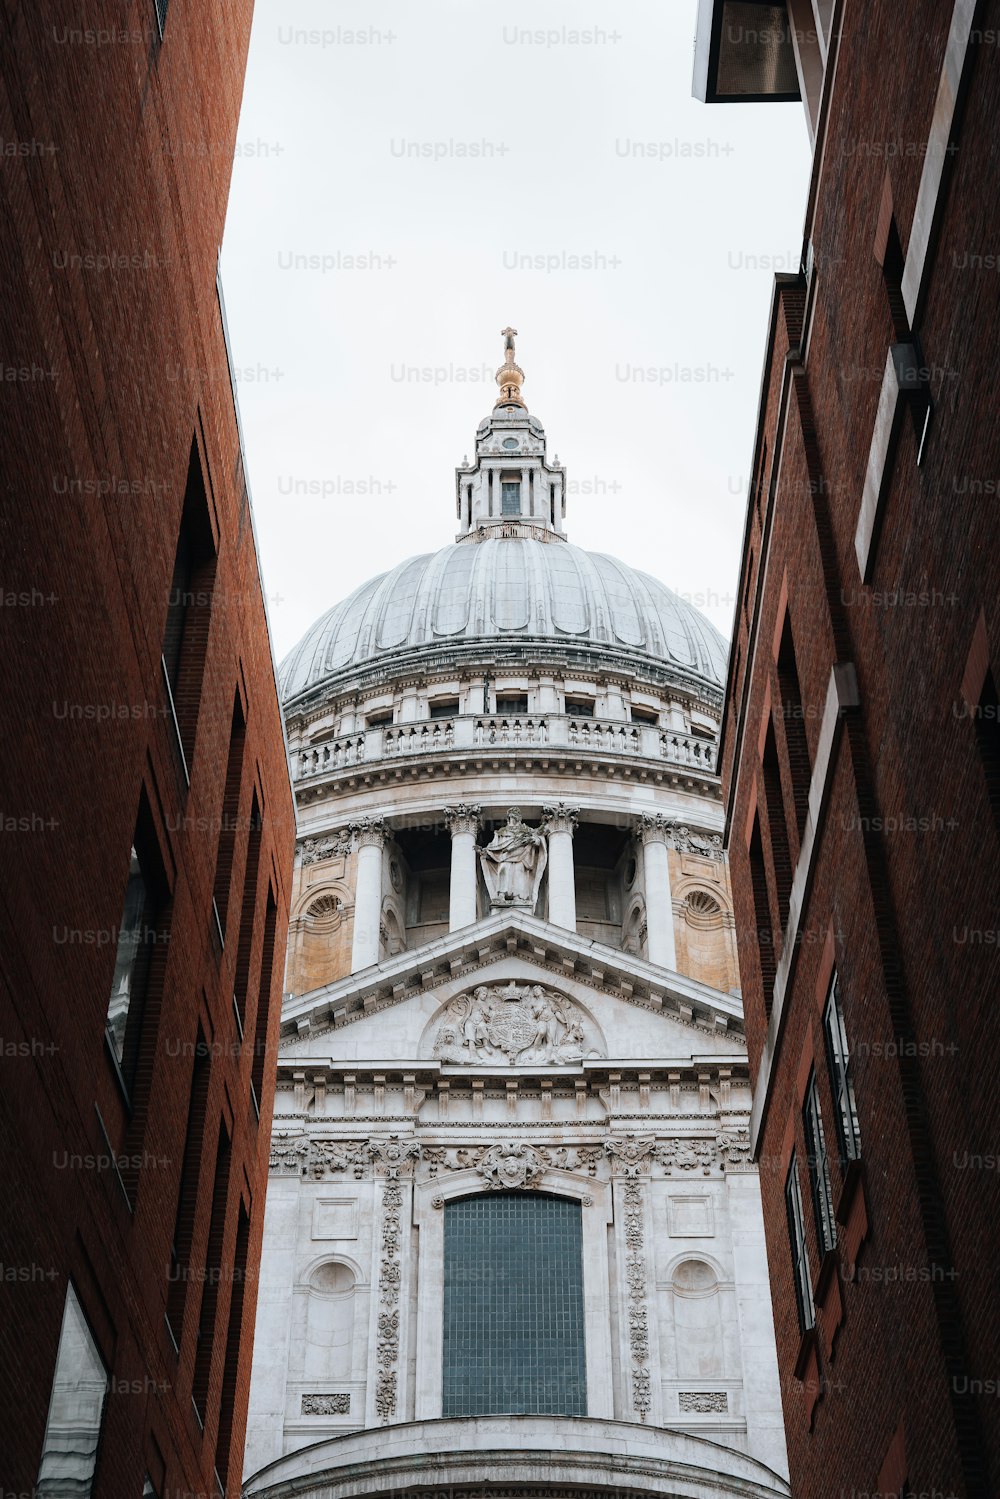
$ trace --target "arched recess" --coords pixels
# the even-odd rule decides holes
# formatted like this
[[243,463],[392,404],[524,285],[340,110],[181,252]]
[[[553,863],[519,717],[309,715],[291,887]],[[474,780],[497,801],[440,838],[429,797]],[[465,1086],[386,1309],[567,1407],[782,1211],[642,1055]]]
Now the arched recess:
[[380,942],[385,957],[392,957],[406,949],[405,918],[400,904],[394,898],[388,897],[383,902],[380,930]]
[[717,1269],[708,1259],[700,1255],[688,1255],[675,1262],[670,1281],[675,1352],[674,1367],[678,1378],[695,1380],[724,1377],[726,1373],[722,1296],[722,1287]]
[[679,970],[725,993],[738,988],[739,983],[735,944],[734,920],[727,892],[720,885],[690,878],[680,881],[673,895],[678,963]]
[[359,1313],[359,1293],[366,1291],[360,1267],[348,1257],[333,1253],[315,1260],[304,1272],[299,1290],[298,1324],[300,1336],[292,1340],[289,1372],[297,1378],[325,1383],[352,1380],[357,1362],[356,1344],[359,1332],[363,1335],[366,1324],[363,1306]]
[[647,948],[647,925],[645,903],[641,894],[635,894],[627,906],[622,931],[622,945],[625,952],[637,957],[645,958]]
[[293,911],[289,929],[289,969],[288,988],[297,995],[329,983],[342,972],[344,963],[349,956],[348,938],[349,926],[345,919],[351,911],[350,893],[345,886],[332,883],[310,888],[298,901]]

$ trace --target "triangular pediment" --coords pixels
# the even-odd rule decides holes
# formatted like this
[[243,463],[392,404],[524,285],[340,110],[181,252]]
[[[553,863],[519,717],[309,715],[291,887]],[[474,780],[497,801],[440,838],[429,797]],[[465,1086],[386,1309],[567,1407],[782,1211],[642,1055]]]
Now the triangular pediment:
[[[285,1002],[279,1062],[286,1066],[298,1060],[397,1065],[406,1058],[425,1066],[480,1065],[488,1058],[511,1066],[578,1065],[610,1060],[634,1065],[745,1057],[741,1002],[702,983],[524,914],[502,915],[481,922],[316,991]],[[536,1038],[529,1029],[534,1021],[541,1027]],[[458,1036],[446,1033],[453,1022]]]

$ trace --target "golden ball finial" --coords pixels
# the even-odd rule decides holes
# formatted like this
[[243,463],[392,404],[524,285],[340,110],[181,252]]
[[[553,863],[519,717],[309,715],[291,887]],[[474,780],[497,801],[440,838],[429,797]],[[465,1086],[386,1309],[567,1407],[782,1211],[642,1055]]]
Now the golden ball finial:
[[514,340],[517,334],[517,330],[507,326],[502,332],[505,353],[504,362],[498,369],[495,377],[500,390],[500,398],[496,405],[514,405],[526,408],[520,390],[521,385],[525,377],[523,371],[515,362],[515,349]]

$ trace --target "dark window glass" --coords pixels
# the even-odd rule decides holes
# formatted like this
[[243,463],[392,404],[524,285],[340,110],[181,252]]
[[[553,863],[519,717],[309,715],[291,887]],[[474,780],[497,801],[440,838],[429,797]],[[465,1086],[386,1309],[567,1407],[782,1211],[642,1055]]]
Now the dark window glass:
[[370,728],[387,726],[393,724],[393,712],[391,708],[384,710],[379,710],[368,715],[366,721],[366,726]]
[[132,845],[106,1020],[106,1036],[127,1093],[132,1096],[143,1055],[148,1062],[148,1048],[144,1043],[147,1019],[154,1023],[159,1006],[153,1001],[162,979],[168,935],[168,892],[147,802],[143,794]]
[[797,828],[800,841],[806,824],[811,771],[803,708],[790,619],[786,614],[780,643],[777,669],[786,747],[792,784]]
[[511,482],[503,481],[501,485],[501,514],[519,516],[521,512],[520,487],[520,481]]
[[759,955],[763,994],[766,1015],[770,1017],[773,1002],[776,968],[773,928],[765,865],[758,818],[755,817],[749,852],[752,891],[754,903],[757,945]]
[[191,1256],[210,1075],[210,1050],[199,1027],[195,1049],[186,1131],[171,1252],[170,1279],[167,1301],[167,1321],[175,1346],[179,1349],[183,1333],[183,1319],[189,1281]]
[[273,887],[269,884],[268,890],[255,1027],[254,1053],[251,1074],[251,1084],[253,1099],[259,1115],[262,1102],[274,961],[277,908]]
[[203,1274],[198,1277],[203,1285],[192,1388],[192,1399],[202,1425],[207,1424],[212,1356],[216,1329],[220,1283],[223,1273],[223,1252],[231,1159],[231,1140],[224,1121],[220,1119],[208,1240]]
[[232,870],[238,820],[245,742],[245,721],[238,693],[235,698],[231,726],[224,796],[218,843],[214,895],[215,907],[220,934],[224,937],[227,926]]
[[762,764],[768,823],[778,902],[780,930],[784,932],[788,921],[793,874],[784,799],[773,722],[770,722],[767,732]]
[[850,1062],[850,1057],[839,986],[839,975],[834,971],[824,1015],[824,1024],[831,1089],[833,1097],[842,1171],[848,1162],[861,1157],[860,1134]]
[[241,1039],[244,1027],[257,903],[258,876],[262,838],[262,821],[256,790],[253,797],[249,830],[235,979],[234,1000]]
[[992,671],[987,671],[975,718],[975,730],[977,743],[985,776],[988,796],[996,828],[1000,833],[1000,703]]
[[232,1448],[233,1418],[235,1408],[243,1327],[243,1315],[248,1256],[249,1220],[246,1207],[240,1202],[235,1259],[229,1311],[219,1423],[216,1447],[215,1468],[225,1490]]
[[814,1073],[810,1079],[804,1105],[804,1123],[808,1169],[812,1194],[818,1242],[823,1254],[836,1246],[836,1235],[830,1175],[817,1083]]
[[814,1325],[815,1319],[811,1280],[805,1234],[803,1208],[798,1173],[797,1155],[793,1152],[785,1188],[786,1208],[800,1329],[803,1333]]
[[510,695],[502,696],[498,695],[496,702],[496,711],[498,715],[513,716],[528,714],[528,699],[526,695]]
[[504,1413],[538,1413],[586,1416],[586,1383],[581,1211],[579,1202],[535,1193],[496,1192],[449,1202],[445,1209],[444,1333],[443,1417]]
[[656,725],[659,721],[659,713],[655,710],[633,704],[630,708],[630,713],[631,721],[637,723]]
[[595,707],[593,699],[574,699],[566,698],[566,714],[576,717],[582,717],[593,718]]
[[210,622],[216,557],[197,443],[193,442],[169,596],[162,651],[162,664],[185,774],[189,777],[192,764]]
[[454,698],[434,700],[429,704],[431,720],[450,718],[458,715],[459,709],[459,700]]
[[88,1499],[92,1492],[101,1429],[108,1386],[108,1374],[71,1283],[67,1290],[36,1487],[31,1491],[37,1499]]

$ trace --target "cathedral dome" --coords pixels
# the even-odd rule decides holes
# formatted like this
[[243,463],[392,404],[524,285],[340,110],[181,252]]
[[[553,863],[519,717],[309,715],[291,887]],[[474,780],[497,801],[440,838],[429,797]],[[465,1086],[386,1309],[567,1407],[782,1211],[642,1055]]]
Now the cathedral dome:
[[317,621],[281,665],[281,692],[285,701],[374,665],[404,669],[413,651],[425,659],[429,648],[460,647],[465,655],[481,641],[484,661],[502,644],[556,646],[648,660],[652,665],[673,667],[717,688],[724,684],[728,648],[718,631],[691,605],[655,579],[606,554],[589,552],[558,539],[523,534],[464,539],[436,552],[413,557],[362,585]]

